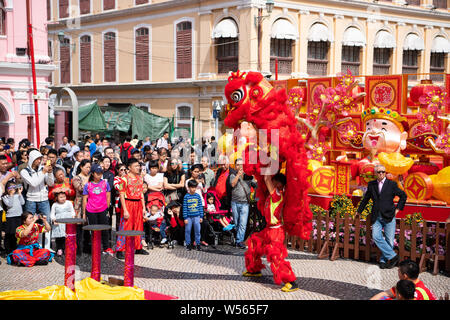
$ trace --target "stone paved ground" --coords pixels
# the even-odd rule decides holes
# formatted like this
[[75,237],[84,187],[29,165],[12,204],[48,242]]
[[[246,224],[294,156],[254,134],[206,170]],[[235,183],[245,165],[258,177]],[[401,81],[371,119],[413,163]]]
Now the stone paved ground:
[[[292,293],[285,293],[280,290],[280,286],[274,285],[269,266],[263,272],[263,277],[255,280],[240,276],[244,269],[244,251],[224,244],[215,249],[209,248],[201,252],[193,251],[189,252],[179,245],[172,250],[157,247],[153,250],[149,250],[150,255],[136,255],[135,285],[147,290],[176,296],[183,300],[212,300],[221,299],[232,300],[237,299],[242,300],[367,300],[381,289],[388,289],[398,281],[397,268],[382,271],[374,264],[343,259],[333,261],[316,259],[318,255],[291,250],[288,258],[298,278],[300,290]],[[0,274],[0,291],[13,290],[35,290],[52,285],[62,285],[64,281],[64,261],[56,260],[46,266],[36,266],[31,268],[19,267],[7,265],[5,259],[1,257]],[[419,276],[438,296],[443,296],[445,292],[450,292],[450,278],[441,274],[434,276],[426,271]],[[102,278],[107,280],[109,276],[122,277],[124,262],[109,256],[102,256]],[[81,280],[90,275],[90,255],[83,255],[77,259],[77,279]]]

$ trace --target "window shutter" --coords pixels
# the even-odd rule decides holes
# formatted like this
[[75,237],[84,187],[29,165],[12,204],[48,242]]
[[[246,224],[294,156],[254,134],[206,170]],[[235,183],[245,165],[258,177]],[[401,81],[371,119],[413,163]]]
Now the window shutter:
[[[52,41],[48,41],[48,56],[53,60],[52,43]],[[50,73],[49,77],[48,78],[48,82],[51,83],[52,83],[52,74],[54,73]]]
[[177,48],[177,78],[192,78],[192,31],[190,22],[182,22],[177,25],[177,34],[176,38]]
[[136,5],[143,4],[149,3],[148,2],[148,0],[136,0]]
[[0,35],[6,35],[6,11],[4,9],[3,4],[4,3],[0,2]]
[[52,20],[51,13],[51,0],[47,0],[47,20]]
[[141,28],[136,31],[136,80],[149,80],[149,32],[148,28]]
[[106,10],[115,9],[115,0],[103,0],[103,10]]
[[59,18],[65,18],[69,17],[69,11],[68,13],[69,4],[69,0],[59,0]]
[[70,83],[70,74],[71,68],[70,63],[71,65],[70,56],[70,40],[66,38],[66,39],[63,40],[64,46],[60,46],[60,63],[61,77],[60,82],[63,83]]
[[80,8],[80,13],[83,14],[89,14],[91,10],[90,7],[90,0],[79,0]]
[[105,73],[104,82],[112,82],[116,81],[116,56],[115,41],[116,41],[114,33],[110,32],[105,34],[104,39],[104,75]]
[[91,37],[86,35],[87,36],[83,36],[80,40],[80,66],[81,78],[81,82],[91,82]]

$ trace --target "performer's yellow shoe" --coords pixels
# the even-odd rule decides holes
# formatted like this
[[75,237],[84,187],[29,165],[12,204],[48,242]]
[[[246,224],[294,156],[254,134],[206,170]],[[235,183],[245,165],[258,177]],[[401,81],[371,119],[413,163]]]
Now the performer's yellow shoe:
[[286,283],[284,287],[281,290],[284,292],[293,292],[299,290],[299,288],[296,282],[294,281],[295,282],[290,282]]
[[256,272],[254,273],[246,271],[243,274],[243,276],[248,277],[261,277],[262,275],[262,273],[260,272]]

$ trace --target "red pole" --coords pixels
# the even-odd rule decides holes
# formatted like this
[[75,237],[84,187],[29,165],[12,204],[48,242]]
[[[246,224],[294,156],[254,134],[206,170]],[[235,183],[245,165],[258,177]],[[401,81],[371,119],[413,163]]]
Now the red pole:
[[278,80],[278,59],[275,59],[275,80]]
[[75,278],[76,256],[76,232],[77,224],[66,224],[66,237],[65,244],[66,242],[65,251],[65,278],[64,285],[69,288],[73,291],[75,291]]
[[34,112],[35,110],[36,144],[39,149],[40,142],[40,138],[39,117],[38,110],[37,89],[35,63],[33,37],[31,18],[31,11],[30,0],[26,0],[27,12],[27,17],[28,39],[28,54],[31,59],[32,70],[33,88]]
[[99,282],[100,282],[101,268],[101,235],[102,231],[100,230],[94,230],[92,233],[92,251],[91,256],[92,254],[92,259],[91,278]]

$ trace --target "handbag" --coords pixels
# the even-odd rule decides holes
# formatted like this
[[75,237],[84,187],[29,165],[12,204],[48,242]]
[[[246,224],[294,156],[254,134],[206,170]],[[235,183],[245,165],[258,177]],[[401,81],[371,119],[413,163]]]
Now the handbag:
[[[267,224],[265,218],[260,211],[257,206],[257,201],[251,198],[243,185],[242,185],[248,201],[249,205],[249,211],[248,218],[244,240],[246,240],[251,234],[256,233],[261,231],[265,228]],[[238,182],[242,184],[241,180]]]
[[173,191],[166,195],[165,196],[166,203],[169,203],[171,201],[178,201],[179,199],[178,191],[177,190],[173,190]]

